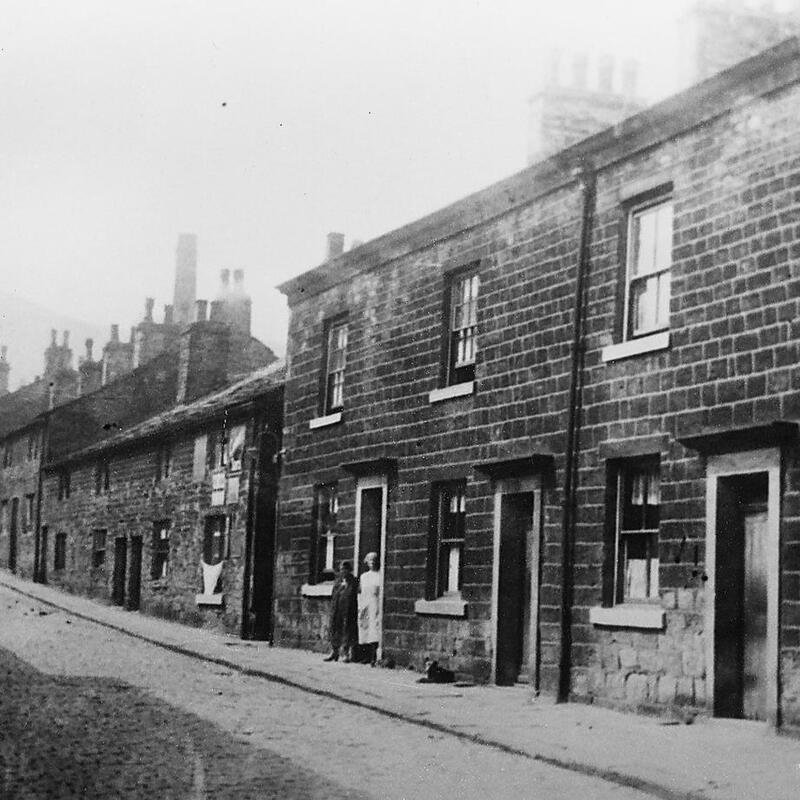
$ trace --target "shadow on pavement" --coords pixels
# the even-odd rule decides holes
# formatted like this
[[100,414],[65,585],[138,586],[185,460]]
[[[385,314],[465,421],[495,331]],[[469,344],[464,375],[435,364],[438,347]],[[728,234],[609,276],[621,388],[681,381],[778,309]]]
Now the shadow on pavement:
[[258,798],[314,799],[365,798],[360,792],[332,782],[275,753],[240,741],[214,724],[165,703],[124,682],[86,677],[66,678],[44,674],[6,650],[0,649],[0,797],[4,800],[54,800],[62,798],[158,798],[162,800],[204,800]]

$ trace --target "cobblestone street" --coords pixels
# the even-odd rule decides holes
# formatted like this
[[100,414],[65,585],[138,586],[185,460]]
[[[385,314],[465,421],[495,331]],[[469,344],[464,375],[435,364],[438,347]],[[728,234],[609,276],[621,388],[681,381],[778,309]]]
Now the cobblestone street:
[[[0,666],[3,688],[0,697],[0,796],[5,800],[72,797],[265,798],[488,798],[638,798],[639,792],[432,731],[336,701],[187,658],[24,599],[4,589],[0,591]],[[332,665],[331,669],[352,669],[355,681],[363,666]]]

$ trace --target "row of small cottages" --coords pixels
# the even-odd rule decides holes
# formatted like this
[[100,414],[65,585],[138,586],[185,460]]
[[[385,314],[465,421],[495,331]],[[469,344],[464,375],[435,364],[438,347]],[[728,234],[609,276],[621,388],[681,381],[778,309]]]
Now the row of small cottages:
[[794,118],[800,99],[800,47],[793,39],[455,205],[343,254],[283,285],[291,310],[285,382],[263,375],[161,414],[86,448],[48,455],[41,470],[32,456],[31,524],[23,527],[17,499],[4,513],[0,549],[18,571],[121,604],[295,647],[324,650],[333,572],[337,562],[379,552],[383,587],[381,655],[401,665],[419,665],[427,657],[480,680],[505,684],[524,681],[543,694],[658,712],[686,706],[711,714],[764,719],[788,729],[800,728],[800,505],[797,436],[800,401],[800,133]]

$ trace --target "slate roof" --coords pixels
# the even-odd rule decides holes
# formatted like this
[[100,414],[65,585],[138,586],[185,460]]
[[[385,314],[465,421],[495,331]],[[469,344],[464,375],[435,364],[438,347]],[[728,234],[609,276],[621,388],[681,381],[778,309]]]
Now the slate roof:
[[92,455],[118,448],[136,441],[152,438],[169,430],[191,427],[217,416],[225,410],[243,406],[282,386],[285,375],[285,364],[283,360],[279,360],[268,366],[256,371],[227,387],[187,404],[175,406],[89,446],[60,457],[57,464],[78,460]]
[[0,397],[0,439],[31,424],[41,413],[47,410],[49,397],[48,388],[42,378],[21,387],[15,391]]

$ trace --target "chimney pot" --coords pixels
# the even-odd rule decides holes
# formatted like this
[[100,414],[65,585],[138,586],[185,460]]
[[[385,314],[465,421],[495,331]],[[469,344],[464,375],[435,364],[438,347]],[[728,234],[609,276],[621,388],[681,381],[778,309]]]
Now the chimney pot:
[[234,284],[240,286],[243,284],[244,276],[244,269],[237,269],[233,271],[233,278]]
[[622,94],[627,97],[632,98],[636,96],[638,80],[638,76],[639,66],[637,61],[633,59],[629,59],[624,63],[622,73]]
[[62,344],[64,348],[67,348],[69,343],[69,339],[70,333],[68,330],[64,330],[63,333]]
[[342,254],[344,249],[344,233],[331,232],[327,234],[327,255],[326,260],[330,260]]
[[130,330],[130,338],[129,340],[131,344],[133,344],[135,340],[136,331],[136,327],[132,326]]
[[148,322],[152,322],[153,316],[154,298],[148,296],[145,300],[145,311],[144,320]]
[[207,319],[207,301],[202,299],[196,301],[196,322],[205,322]]
[[172,304],[166,304],[164,307],[164,322],[166,325],[170,325],[174,324],[174,308]]
[[111,342],[115,343],[119,341],[119,324],[111,324]]
[[0,347],[0,361],[6,361],[7,355],[7,347],[8,346],[4,345]]
[[223,289],[227,289],[229,285],[230,281],[230,269],[222,269],[220,273],[221,282]]
[[51,345],[55,346],[57,343],[57,330],[55,329],[51,329]]
[[88,337],[85,341],[86,353],[86,361],[93,361],[93,339]]

